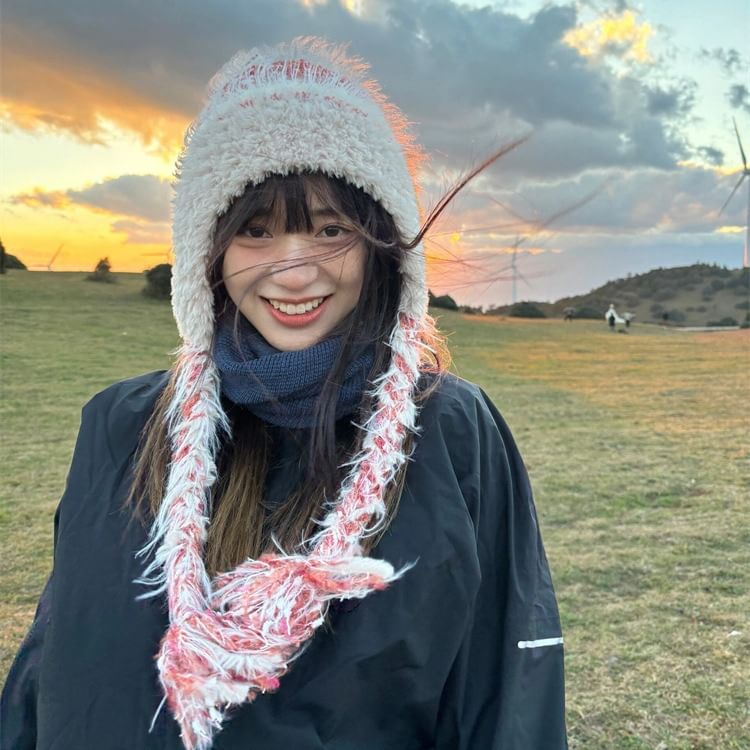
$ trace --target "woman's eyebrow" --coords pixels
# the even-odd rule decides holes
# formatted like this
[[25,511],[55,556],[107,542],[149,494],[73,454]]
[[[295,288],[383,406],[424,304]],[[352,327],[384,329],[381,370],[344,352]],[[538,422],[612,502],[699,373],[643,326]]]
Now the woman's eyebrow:
[[311,218],[340,218],[340,214],[334,210],[330,208],[321,208],[310,211]]

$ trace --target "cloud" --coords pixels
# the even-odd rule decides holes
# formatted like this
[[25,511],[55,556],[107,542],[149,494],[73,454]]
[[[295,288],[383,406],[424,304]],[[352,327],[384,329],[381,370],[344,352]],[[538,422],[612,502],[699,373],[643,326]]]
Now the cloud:
[[580,238],[591,233],[612,232],[624,235],[669,233],[702,234],[718,231],[719,226],[743,223],[742,201],[735,199],[720,216],[719,211],[735,184],[738,173],[726,174],[704,167],[687,165],[678,170],[666,171],[645,168],[624,172],[617,170],[593,170],[573,178],[547,182],[528,183],[522,192],[493,183],[485,183],[466,205],[462,204],[460,216],[444,223],[443,232],[459,231],[464,241],[470,240],[476,248],[490,240],[494,243],[511,243],[519,236],[526,236],[525,242],[537,243],[545,236]]
[[67,207],[71,204],[71,200],[65,191],[46,191],[42,188],[35,188],[30,192],[17,194],[10,197],[9,202],[18,205],[23,205],[34,208],[45,207],[60,209]]
[[65,208],[71,205],[81,206],[104,213],[158,222],[169,221],[171,188],[169,181],[153,175],[123,175],[94,184],[82,189],[70,189],[63,191],[46,191],[41,188],[36,188],[29,193],[16,194],[9,199],[11,203],[37,207]]
[[697,150],[702,157],[711,164],[715,166],[722,166],[724,163],[724,153],[722,150],[709,146],[700,146]]
[[[49,0],[8,0],[4,6],[4,117],[19,127],[63,129],[91,142],[106,142],[111,124],[138,134],[151,147],[174,155],[188,121],[198,113],[206,81],[237,48],[280,41],[299,34],[315,34],[350,44],[350,50],[368,60],[386,92],[417,124],[418,137],[434,155],[436,166],[459,167],[508,137],[534,128],[550,134],[598,134],[600,143],[595,159],[587,158],[586,149],[575,150],[583,161],[561,158],[567,139],[551,149],[553,172],[572,174],[600,164],[674,165],[683,155],[680,140],[666,123],[690,107],[689,88],[652,87],[609,68],[606,57],[643,58],[652,31],[626,7],[595,28],[582,25],[573,5],[548,5],[526,18],[495,7],[474,8],[445,0],[370,0],[358,14],[336,1],[303,4],[295,0],[217,0],[209,5],[199,0],[154,4],[139,11],[129,4],[78,0],[60,3]],[[598,41],[600,56],[585,53],[564,41],[577,30]],[[195,27],[210,44],[186,43],[195,39]],[[624,154],[615,147],[622,141],[628,144]]]
[[734,109],[738,109],[750,114],[750,90],[743,84],[735,84],[731,86],[727,95],[730,105]]
[[564,41],[585,56],[594,56],[611,55],[644,63],[652,62],[652,57],[648,49],[648,42],[654,32],[653,27],[647,22],[639,23],[635,13],[628,8],[604,16],[570,30],[564,35]]
[[115,221],[111,224],[112,232],[125,235],[125,241],[129,244],[169,244],[171,237],[169,224],[165,222],[146,222],[127,219]]
[[169,181],[152,175],[123,175],[93,185],[81,190],[68,190],[67,194],[73,202],[110,213],[147,219],[153,221],[165,221],[169,220],[171,189]]
[[699,53],[700,60],[710,60],[718,62],[723,73],[727,76],[733,76],[742,70],[746,69],[747,65],[739,51],[733,48],[724,48],[718,47],[711,50],[706,48],[702,48]]
[[647,109],[650,115],[658,117],[673,118],[684,117],[693,109],[696,97],[697,84],[690,80],[685,80],[665,87],[657,85],[652,87],[644,86],[644,91],[647,102]]

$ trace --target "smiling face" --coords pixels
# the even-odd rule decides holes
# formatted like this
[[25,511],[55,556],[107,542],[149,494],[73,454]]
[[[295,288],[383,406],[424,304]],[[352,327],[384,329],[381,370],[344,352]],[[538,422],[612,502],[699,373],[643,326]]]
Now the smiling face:
[[349,219],[326,199],[325,190],[308,190],[292,201],[277,196],[266,206],[258,208],[245,218],[239,229],[230,240],[222,261],[222,276],[227,293],[241,313],[272,346],[282,351],[305,349],[322,340],[353,311],[361,294],[364,274],[366,250],[364,242]]

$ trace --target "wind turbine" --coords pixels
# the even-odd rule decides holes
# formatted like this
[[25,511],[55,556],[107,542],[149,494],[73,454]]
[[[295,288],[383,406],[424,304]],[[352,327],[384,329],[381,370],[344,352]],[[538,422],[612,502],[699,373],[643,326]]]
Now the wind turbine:
[[[518,247],[527,238],[518,235],[513,246],[513,251],[510,265],[512,285],[512,304],[517,303],[517,280],[520,278],[531,289],[531,285],[518,268],[516,264]],[[493,197],[491,199],[520,222],[525,224],[529,221],[518,214],[508,206],[497,199]]]
[[52,271],[52,264],[55,260],[61,251],[65,244],[61,243],[47,265],[47,269],[48,271]]
[[[743,169],[740,178],[719,212],[720,215],[729,203],[745,179],[750,176],[750,169],[748,166],[747,161],[738,130],[735,119],[733,118],[734,127],[743,164]],[[743,268],[747,268],[750,264],[748,259],[750,240],[750,187],[747,192],[747,203],[746,226],[743,259]]]
[[52,264],[55,260],[61,251],[64,246],[64,243],[61,243],[55,252],[50,260],[47,265],[37,265],[28,267],[38,270],[43,270],[52,271]]
[[517,268],[516,263],[517,252],[520,241],[515,241],[513,248],[513,252],[511,262],[512,286],[512,304],[517,303],[517,278],[523,280],[529,288],[531,288],[531,284]]

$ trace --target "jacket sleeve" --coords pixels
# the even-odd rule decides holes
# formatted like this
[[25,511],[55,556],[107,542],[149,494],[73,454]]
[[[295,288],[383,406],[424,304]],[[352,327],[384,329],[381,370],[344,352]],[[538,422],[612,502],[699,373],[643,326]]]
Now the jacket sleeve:
[[476,407],[477,438],[473,497],[469,503],[474,521],[481,582],[462,642],[443,693],[436,734],[435,750],[564,750],[567,746],[565,710],[562,633],[554,590],[540,532],[527,471],[508,426],[484,392],[479,389]]
[[[36,746],[37,727],[36,714],[38,679],[45,632],[51,613],[51,602],[54,583],[54,568],[46,583],[38,603],[32,624],[17,653],[7,676],[0,700],[0,750],[33,750]],[[82,410],[81,423],[63,495],[54,515],[53,536],[53,556],[56,549],[60,512],[72,487],[71,478],[90,460],[86,455],[85,444],[89,441],[86,435],[91,409],[88,403]]]

